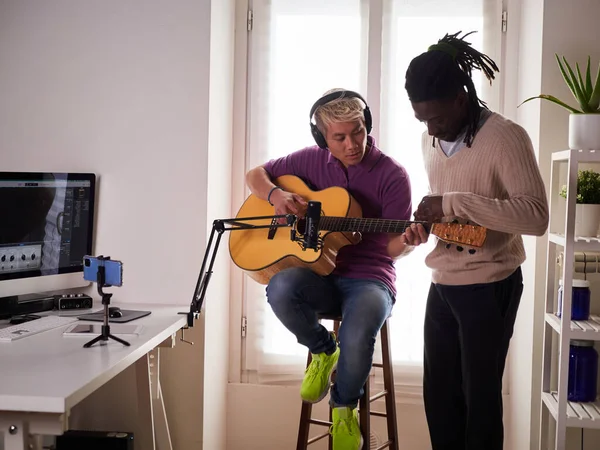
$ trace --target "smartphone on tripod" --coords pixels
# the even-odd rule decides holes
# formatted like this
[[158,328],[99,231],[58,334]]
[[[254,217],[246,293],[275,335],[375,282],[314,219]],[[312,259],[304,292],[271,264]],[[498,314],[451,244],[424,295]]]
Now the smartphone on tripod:
[[83,259],[83,272],[84,280],[92,282],[98,282],[98,267],[104,267],[105,277],[104,287],[116,286],[119,287],[123,285],[123,265],[121,261],[116,260],[104,259],[86,255]]

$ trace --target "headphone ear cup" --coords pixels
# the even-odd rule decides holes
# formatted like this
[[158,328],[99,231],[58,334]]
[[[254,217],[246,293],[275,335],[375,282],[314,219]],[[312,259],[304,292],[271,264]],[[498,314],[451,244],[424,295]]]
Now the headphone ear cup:
[[325,149],[327,148],[327,144],[325,139],[324,137],[316,125],[317,124],[310,123],[311,133],[315,141],[320,148]]
[[370,133],[372,129],[372,117],[369,106],[366,106],[363,112],[364,112],[365,126],[368,135]]

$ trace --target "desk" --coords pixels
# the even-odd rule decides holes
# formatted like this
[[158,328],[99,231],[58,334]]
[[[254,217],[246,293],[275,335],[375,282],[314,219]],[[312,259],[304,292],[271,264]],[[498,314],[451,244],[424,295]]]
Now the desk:
[[152,311],[151,315],[128,323],[144,325],[140,336],[128,336],[129,348],[110,339],[107,345],[98,345],[85,349],[82,345],[90,339],[83,337],[66,337],[62,334],[66,326],[8,343],[0,343],[0,433],[4,434],[5,450],[22,450],[29,447],[29,435],[59,435],[68,429],[68,419],[71,408],[118,374],[135,363],[139,405],[152,423],[152,432],[147,436],[143,436],[138,448],[150,448],[171,449],[170,439],[158,377],[159,352],[158,347],[173,347],[175,333],[186,325],[186,316],[177,313],[190,308],[179,306],[131,304],[121,305],[123,309],[148,310]]

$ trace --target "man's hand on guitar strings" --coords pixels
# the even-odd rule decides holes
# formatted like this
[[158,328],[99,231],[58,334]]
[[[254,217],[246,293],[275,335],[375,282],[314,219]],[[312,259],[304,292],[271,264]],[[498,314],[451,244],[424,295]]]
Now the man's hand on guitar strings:
[[444,217],[443,206],[443,197],[439,195],[424,196],[423,198],[414,214],[415,220],[419,221],[423,221],[431,223],[438,222]]
[[411,224],[405,231],[402,235],[402,240],[405,245],[412,246],[417,246],[424,243],[428,241],[428,234],[424,227],[420,224]]
[[[272,194],[272,202],[275,208],[275,214],[278,215],[292,214],[297,216],[300,218],[305,216],[308,204],[300,195],[279,189]],[[285,223],[286,219],[284,218],[279,219],[280,223]]]

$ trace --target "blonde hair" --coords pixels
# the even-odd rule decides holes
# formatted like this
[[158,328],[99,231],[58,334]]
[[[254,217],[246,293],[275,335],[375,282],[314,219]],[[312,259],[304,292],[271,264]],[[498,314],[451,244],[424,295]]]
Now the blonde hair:
[[[326,135],[327,127],[333,123],[348,122],[359,120],[365,125],[364,115],[363,111],[365,107],[360,99],[356,98],[347,98],[341,93],[341,97],[318,107],[314,114],[316,126],[323,135]],[[336,88],[323,93],[323,97],[332,93],[344,91],[346,89]]]

